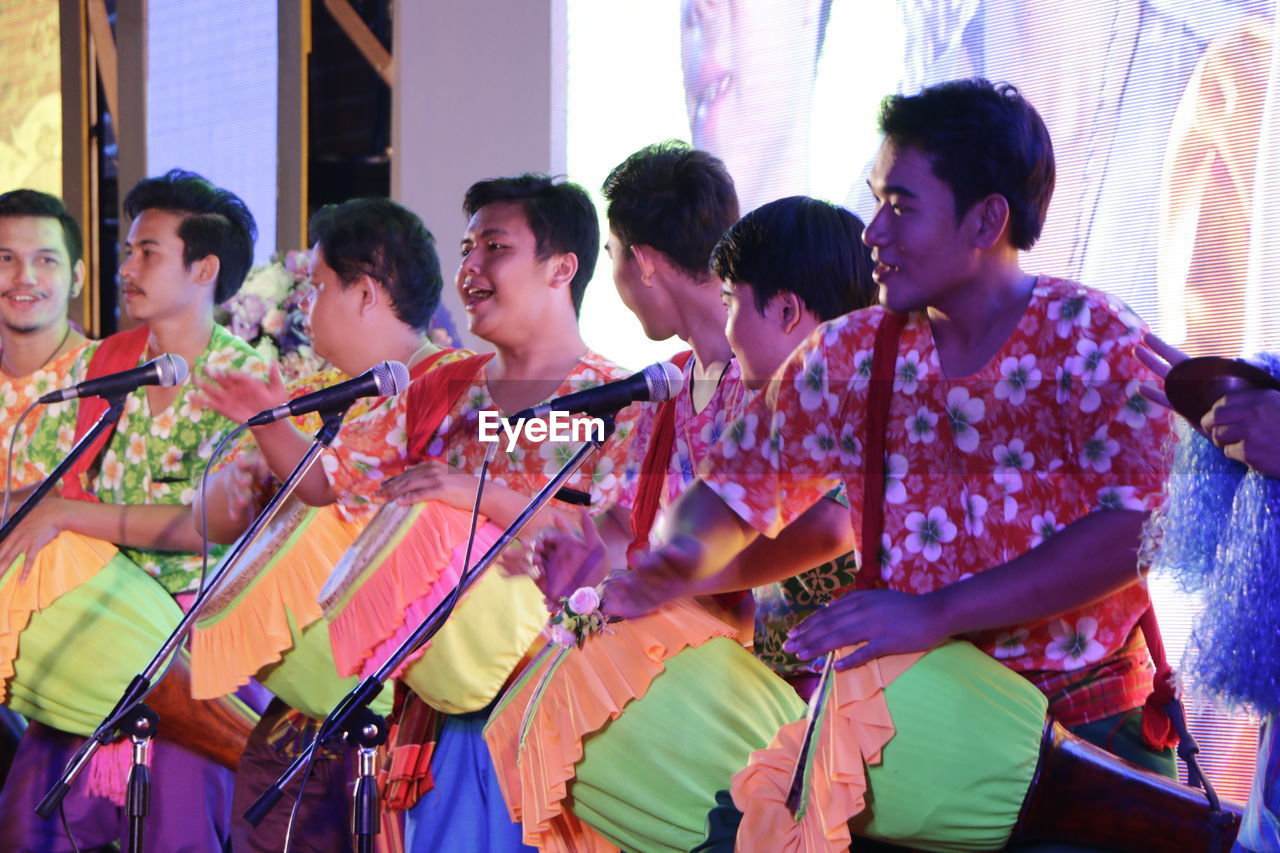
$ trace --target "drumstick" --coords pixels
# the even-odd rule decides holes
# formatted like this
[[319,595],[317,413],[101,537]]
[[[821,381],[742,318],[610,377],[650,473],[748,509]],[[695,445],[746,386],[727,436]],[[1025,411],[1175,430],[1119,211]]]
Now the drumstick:
[[830,687],[836,655],[834,651],[827,655],[817,687],[810,700],[806,717],[806,726],[795,768],[792,775],[785,806],[794,817],[800,807],[809,760],[818,722],[824,710]]

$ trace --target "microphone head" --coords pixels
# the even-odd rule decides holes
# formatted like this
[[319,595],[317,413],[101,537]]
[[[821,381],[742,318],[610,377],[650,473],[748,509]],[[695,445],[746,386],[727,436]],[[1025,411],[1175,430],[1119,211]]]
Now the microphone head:
[[674,398],[684,389],[684,377],[681,369],[671,362],[661,362],[646,367],[642,372],[645,378],[649,391],[649,400],[653,402],[660,402]]
[[398,394],[407,389],[410,383],[409,371],[404,364],[397,361],[383,361],[373,367],[371,371],[379,396],[390,396]]
[[181,383],[188,377],[189,369],[185,359],[179,355],[168,353],[164,353],[155,360],[157,367],[157,385],[164,387],[170,387]]

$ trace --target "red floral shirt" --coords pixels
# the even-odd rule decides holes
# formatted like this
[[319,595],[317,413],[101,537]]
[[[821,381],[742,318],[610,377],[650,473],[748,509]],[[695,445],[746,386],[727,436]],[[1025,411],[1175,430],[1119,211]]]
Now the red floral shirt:
[[[1165,470],[1164,443],[1171,429],[1168,415],[1139,396],[1138,384],[1152,375],[1136,358],[1135,348],[1146,326],[1116,298],[1069,281],[1041,277],[1021,321],[997,354],[971,377],[944,379],[927,316],[912,314],[899,341],[886,441],[885,515],[880,586],[910,593],[925,593],[1013,559],[1093,510],[1114,508],[1149,509],[1159,493]],[[854,518],[861,518],[864,415],[875,334],[885,310],[873,307],[824,324],[789,358],[768,393],[756,399],[726,430],[701,471],[703,478],[748,524],[773,536],[843,479]],[[974,638],[980,647],[1019,672],[1079,670],[1119,651],[1149,602],[1145,586],[1136,583],[1100,601],[1036,623],[985,632]]]

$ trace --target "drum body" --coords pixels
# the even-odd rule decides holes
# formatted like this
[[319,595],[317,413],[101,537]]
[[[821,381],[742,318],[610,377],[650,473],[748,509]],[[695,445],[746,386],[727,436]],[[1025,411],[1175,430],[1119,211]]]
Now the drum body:
[[547,850],[608,850],[615,846],[638,851],[685,851],[702,841],[716,792],[727,788],[732,775],[785,724],[799,718],[805,708],[792,689],[732,639],[734,630],[690,602],[676,602],[649,616],[610,625],[578,647],[550,647],[521,676],[496,707],[486,734],[508,805],[525,827],[525,841]]
[[65,531],[41,549],[27,583],[18,585],[18,568],[11,567],[0,580],[0,647],[12,645],[14,650],[0,657],[0,667],[5,668],[5,704],[20,714],[64,731],[87,737],[115,706],[132,678],[144,669],[183,616],[179,607],[165,589],[112,545]]
[[[454,590],[464,568],[471,523],[470,513],[433,501],[405,505],[389,504],[381,508],[334,570],[320,596],[339,673],[349,676],[366,676],[382,665],[403,640]],[[463,594],[443,628],[426,647],[395,674],[431,706],[451,715],[476,711],[489,705],[536,641],[547,616],[536,585],[527,577],[510,577],[493,567]],[[502,530],[480,518],[470,556],[473,564],[498,540]]]
[[[358,680],[353,677],[338,676],[318,596],[327,575],[356,538],[361,525],[345,520],[334,506],[310,508],[294,498],[287,501],[233,571],[213,593],[192,633],[193,691],[198,698],[226,695],[255,677],[285,703],[315,719],[323,719]],[[390,692],[386,690],[373,709],[381,714],[390,710]]]

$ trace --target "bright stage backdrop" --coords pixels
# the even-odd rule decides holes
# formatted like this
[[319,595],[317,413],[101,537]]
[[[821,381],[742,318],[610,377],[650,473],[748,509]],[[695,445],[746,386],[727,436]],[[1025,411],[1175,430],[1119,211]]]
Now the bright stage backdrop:
[[[1280,346],[1280,68],[1277,62],[1275,3],[1267,0],[647,0],[568,0],[567,172],[596,194],[607,172],[635,149],[667,137],[683,138],[724,158],[737,184],[744,212],[774,198],[803,192],[844,203],[865,219],[872,210],[864,179],[878,143],[876,108],[881,97],[952,78],[975,75],[1015,83],[1041,111],[1055,141],[1059,181],[1042,240],[1025,258],[1026,269],[1071,277],[1122,297],[1164,337],[1194,354],[1235,355]],[[679,342],[650,343],[613,291],[607,257],[603,256],[583,310],[588,343],[635,367],[680,349]],[[1252,726],[1199,702],[1192,711],[1210,769],[1229,794],[1243,798],[1252,764]],[[1180,656],[1196,606],[1157,578],[1153,588],[1175,662]]]
[[62,180],[62,135],[59,40],[58,36],[59,14],[57,0],[0,0],[0,192],[21,188],[32,188],[60,195]]

